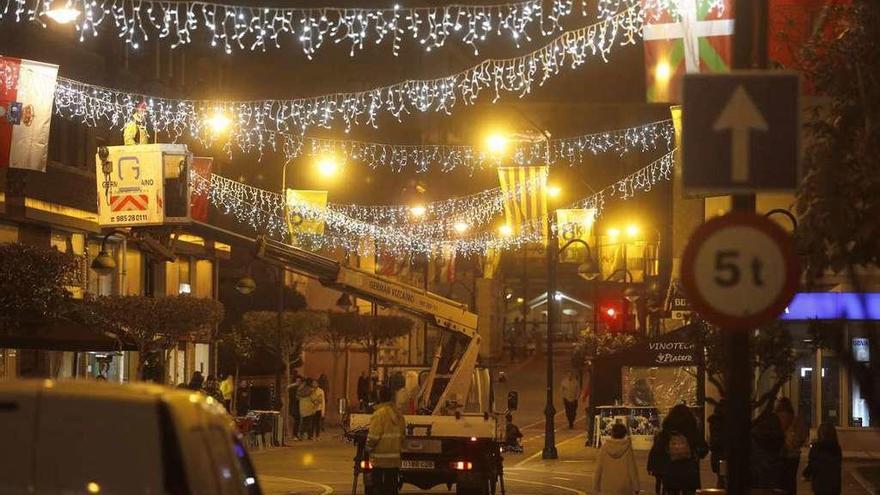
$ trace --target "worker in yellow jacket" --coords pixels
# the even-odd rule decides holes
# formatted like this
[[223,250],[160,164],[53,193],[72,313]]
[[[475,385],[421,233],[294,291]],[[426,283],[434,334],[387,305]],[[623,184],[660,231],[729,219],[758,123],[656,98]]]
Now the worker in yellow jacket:
[[146,126],[146,122],[147,104],[142,101],[135,106],[130,120],[124,125],[123,132],[123,140],[125,146],[133,145],[150,144],[150,135]]
[[401,465],[401,451],[405,435],[405,419],[394,403],[394,394],[389,387],[381,387],[379,391],[380,403],[373,413],[370,422],[366,445],[369,460],[372,465],[371,479],[374,492],[386,495],[397,495],[399,487],[399,472]]

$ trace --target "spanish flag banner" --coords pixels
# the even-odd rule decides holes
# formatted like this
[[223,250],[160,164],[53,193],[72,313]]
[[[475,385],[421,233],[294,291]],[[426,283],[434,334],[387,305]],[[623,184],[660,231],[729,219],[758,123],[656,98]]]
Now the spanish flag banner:
[[544,166],[530,166],[528,167],[498,167],[499,180],[504,200],[505,223],[509,228],[509,232],[513,235],[541,235],[545,244],[547,237],[547,211],[547,179],[550,167]]
[[[585,243],[592,249],[595,244],[591,242],[594,237],[593,231],[596,209],[579,208],[579,209],[556,209],[559,237],[559,248],[564,250],[559,253],[559,261],[565,263],[583,263],[587,261],[588,252]],[[583,242],[571,242],[578,239]]]
[[324,231],[324,218],[323,214],[326,210],[328,191],[314,190],[302,190],[286,189],[286,199],[290,213],[290,217],[288,225],[292,232],[318,235],[322,235]]

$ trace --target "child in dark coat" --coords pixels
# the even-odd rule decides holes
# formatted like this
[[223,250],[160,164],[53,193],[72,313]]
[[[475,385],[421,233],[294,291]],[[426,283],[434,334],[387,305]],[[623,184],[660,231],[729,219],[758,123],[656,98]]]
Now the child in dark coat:
[[803,472],[804,477],[810,481],[815,495],[839,495],[841,491],[841,469],[842,455],[834,425],[828,422],[823,422],[818,429],[818,438],[810,447],[807,465]]

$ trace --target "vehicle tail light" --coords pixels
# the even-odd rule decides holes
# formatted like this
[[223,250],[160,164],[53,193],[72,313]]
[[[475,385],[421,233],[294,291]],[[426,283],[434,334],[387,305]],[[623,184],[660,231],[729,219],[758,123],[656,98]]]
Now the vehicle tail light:
[[473,466],[472,462],[468,461],[454,461],[450,463],[453,470],[463,471],[467,471],[472,470]]
[[374,468],[373,467],[372,463],[368,460],[361,460],[360,463],[360,469],[363,470],[371,470]]

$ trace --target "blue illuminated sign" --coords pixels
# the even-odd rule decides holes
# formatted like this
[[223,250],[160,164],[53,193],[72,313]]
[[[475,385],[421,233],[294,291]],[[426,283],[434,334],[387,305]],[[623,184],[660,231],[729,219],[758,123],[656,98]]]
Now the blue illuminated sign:
[[834,319],[855,320],[869,320],[880,321],[880,293],[827,293],[797,293],[789,305],[781,316],[782,320],[802,320],[817,319],[830,320]]

